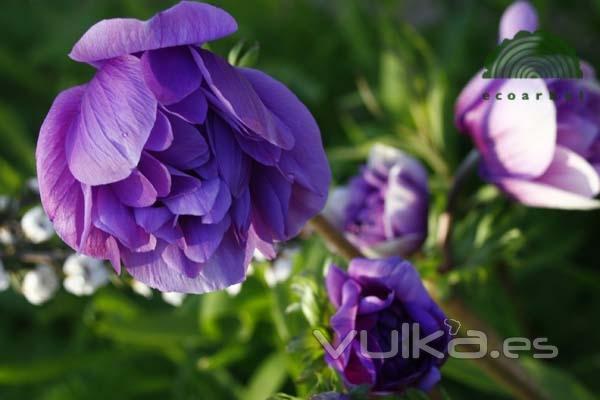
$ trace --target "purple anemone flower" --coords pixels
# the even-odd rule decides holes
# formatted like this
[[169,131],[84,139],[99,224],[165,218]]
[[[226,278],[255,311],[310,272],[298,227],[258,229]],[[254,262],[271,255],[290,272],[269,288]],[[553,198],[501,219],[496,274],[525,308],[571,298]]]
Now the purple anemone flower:
[[322,145],[318,126],[305,106],[282,84],[260,71],[233,67],[218,56],[200,47],[204,43],[229,35],[237,30],[236,20],[223,10],[206,4],[185,1],[144,21],[129,19],[104,20],[91,27],[76,44],[70,54],[72,59],[94,65],[96,75],[86,84],[65,90],[55,100],[41,128],[37,149],[37,169],[42,202],[60,237],[75,250],[92,257],[110,260],[118,273],[122,262],[135,279],[160,290],[197,293],[218,290],[242,281],[255,248],[271,256],[274,242],[287,240],[297,234],[308,219],[320,211],[325,202],[331,175]]
[[429,194],[427,172],[418,161],[398,149],[376,143],[371,150],[367,164],[362,169],[359,175],[353,178],[347,187],[336,189],[332,194],[325,210],[327,218],[345,232],[349,240],[368,256],[377,257],[396,255],[407,256],[418,250],[426,239],[428,228]]
[[[331,302],[337,310],[330,322],[335,335],[333,345],[337,347],[346,340],[346,346],[337,359],[328,353],[325,358],[329,365],[340,373],[347,386],[368,385],[372,393],[399,393],[412,386],[428,392],[441,378],[440,369],[446,359],[450,334],[445,323],[446,316],[426,291],[416,270],[410,263],[397,257],[376,260],[362,259],[352,259],[347,273],[335,266],[330,266],[326,280],[327,291]],[[428,351],[416,350],[414,344],[417,340],[427,344]],[[356,332],[351,342],[347,341],[352,332]]]
[[[459,130],[470,135],[482,158],[481,170],[482,176],[519,202],[532,207],[571,209],[591,209],[600,207],[600,202],[592,198],[600,193],[600,87],[595,79],[592,68],[581,62],[584,79],[483,79],[481,71],[470,81],[458,98],[455,109],[455,121]],[[528,2],[520,1],[510,6],[503,15],[500,26],[500,40],[510,39],[520,31],[534,32],[537,28],[538,20],[536,11]]]

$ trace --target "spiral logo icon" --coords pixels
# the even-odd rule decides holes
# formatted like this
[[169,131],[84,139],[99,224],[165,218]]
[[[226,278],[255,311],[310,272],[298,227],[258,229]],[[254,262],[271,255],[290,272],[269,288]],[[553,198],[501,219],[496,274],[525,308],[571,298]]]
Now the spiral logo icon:
[[486,61],[486,69],[483,74],[483,78],[490,79],[504,78],[521,79],[534,79],[538,78],[545,79],[551,78],[570,79],[582,79],[582,73],[578,59],[574,51],[561,40],[547,33],[539,31],[533,32],[521,31],[512,40],[505,39],[496,50]]

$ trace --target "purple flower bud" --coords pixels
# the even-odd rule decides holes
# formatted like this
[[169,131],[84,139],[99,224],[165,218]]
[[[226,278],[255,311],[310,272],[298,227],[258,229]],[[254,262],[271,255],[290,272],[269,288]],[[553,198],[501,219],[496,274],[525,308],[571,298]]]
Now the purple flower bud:
[[538,17],[535,8],[527,1],[516,1],[506,9],[501,19],[499,31],[500,41],[507,39],[512,39],[518,32],[522,31],[535,32],[538,28]]
[[[410,263],[397,257],[379,260],[357,259],[352,260],[347,274],[332,264],[325,279],[330,300],[337,310],[330,322],[335,335],[333,346],[340,353],[334,354],[327,353],[325,358],[329,365],[340,373],[348,386],[369,385],[373,393],[397,393],[413,387],[428,391],[440,380],[440,369],[446,358],[450,336],[445,323],[446,317],[426,291],[416,270]],[[414,344],[420,341],[430,347],[427,351]]]
[[372,147],[367,164],[358,176],[352,179],[348,187],[336,190],[331,196],[325,214],[330,220],[344,230],[349,240],[369,256],[410,255],[419,249],[427,236],[429,197],[427,173],[419,162],[396,148],[378,144]]
[[[590,209],[600,207],[600,202],[592,199],[600,192],[599,164],[600,160],[600,120],[597,116],[600,104],[600,91],[591,68],[583,63],[584,80],[540,79],[483,79],[481,70],[462,91],[455,106],[455,122],[459,130],[470,135],[482,158],[481,172],[483,177],[500,188],[511,197],[523,204],[534,207],[572,209]],[[507,37],[521,30],[533,30],[537,24],[534,10],[528,3],[518,2],[509,7],[502,19],[500,36]],[[567,93],[572,97],[568,100],[562,100]]]
[[90,82],[64,91],[57,97],[42,126],[36,153],[40,192],[44,208],[62,239],[77,251],[95,258],[109,259],[118,272],[122,261],[130,274],[137,280],[162,291],[187,293],[217,290],[241,282],[255,248],[271,255],[273,242],[287,240],[297,234],[308,219],[320,211],[324,205],[331,176],[316,123],[308,110],[284,85],[258,70],[236,68],[218,56],[199,47],[204,43],[229,35],[237,29],[236,21],[223,10],[206,4],[184,1],[146,21],[131,19],[112,19],[99,22],[86,32],[70,53],[71,59],[91,64],[98,69]]

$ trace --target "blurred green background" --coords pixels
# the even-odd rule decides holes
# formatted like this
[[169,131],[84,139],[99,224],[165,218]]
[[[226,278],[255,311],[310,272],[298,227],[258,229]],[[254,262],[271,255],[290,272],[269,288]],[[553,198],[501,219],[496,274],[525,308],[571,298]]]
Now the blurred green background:
[[[151,300],[136,295],[120,280],[85,299],[62,292],[41,308],[29,304],[14,289],[0,293],[0,399],[229,399],[262,400],[281,391],[303,399],[319,390],[330,390],[340,383],[323,365],[317,344],[310,335],[310,327],[324,326],[329,313],[321,284],[323,265],[330,256],[318,238],[298,240],[301,251],[294,259],[294,278],[271,289],[262,276],[269,264],[259,263],[237,297],[224,292],[187,298],[181,309],[166,305],[156,292]],[[496,44],[498,21],[509,0],[251,0],[214,0],[236,18],[241,29],[233,36],[210,45],[211,49],[225,56],[241,40],[261,45],[256,66],[284,82],[309,106],[319,123],[337,184],[344,182],[357,171],[373,142],[384,141],[412,152],[429,166],[433,191],[432,228],[441,209],[453,170],[472,146],[452,125],[452,106],[457,95]],[[600,212],[581,213],[533,210],[513,205],[473,177],[461,203],[468,212],[458,225],[455,245],[460,266],[443,284],[461,293],[466,301],[503,335],[545,336],[560,349],[559,358],[545,362],[526,360],[526,365],[558,399],[594,399],[600,392],[600,319],[600,264],[599,260]],[[0,194],[20,195],[25,180],[35,175],[34,146],[40,125],[57,92],[90,79],[93,68],[71,61],[66,55],[83,32],[100,19],[123,16],[145,19],[176,2],[143,0],[3,0],[0,13]],[[600,0],[559,1],[535,0],[544,29],[559,35],[595,67],[600,67]],[[444,370],[443,386],[452,399],[505,399],[510,397],[467,361],[451,360]],[[428,274],[440,260],[431,240],[417,262],[423,274]],[[5,268],[15,270],[32,266],[15,264]]]

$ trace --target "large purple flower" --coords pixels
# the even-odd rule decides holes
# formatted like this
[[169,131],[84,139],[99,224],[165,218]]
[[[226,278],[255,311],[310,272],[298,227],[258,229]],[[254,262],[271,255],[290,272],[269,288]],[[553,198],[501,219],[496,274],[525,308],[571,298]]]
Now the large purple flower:
[[[481,71],[471,80],[458,99],[455,111],[455,119],[457,127],[471,136],[482,157],[482,175],[489,181],[495,184],[510,196],[523,204],[535,207],[575,209],[588,209],[600,207],[600,202],[592,199],[600,192],[600,117],[600,88],[590,67],[582,63],[585,79],[579,80],[548,79],[483,79]],[[528,2],[518,1],[508,8],[502,18],[500,26],[500,40],[509,39],[522,30],[532,32],[536,30],[538,22],[536,11]],[[523,93],[527,93],[529,98],[523,99]],[[565,95],[570,95],[571,99],[565,101]],[[515,99],[508,97],[513,92]]]
[[426,169],[415,159],[393,147],[378,144],[372,147],[367,164],[362,169],[359,175],[353,178],[347,187],[336,189],[332,194],[324,213],[329,220],[344,231],[349,240],[359,247],[364,254],[375,257],[397,255],[408,256],[419,249],[427,236],[429,201],[428,179]]
[[[441,378],[440,369],[446,358],[450,337],[445,323],[446,317],[426,291],[417,272],[410,263],[397,257],[379,260],[357,259],[352,260],[347,274],[335,266],[330,267],[326,280],[328,294],[331,302],[337,310],[331,321],[335,336],[334,346],[339,346],[353,331],[358,333],[337,359],[328,353],[326,360],[330,366],[339,371],[348,386],[369,385],[373,393],[392,393],[401,392],[410,387],[416,387],[426,391],[432,388]],[[435,352],[423,351],[416,352],[412,348],[416,338],[426,343]],[[384,357],[375,353],[391,353]],[[408,351],[401,349],[408,344]],[[417,331],[418,337],[411,335]]]
[[131,275],[138,280],[163,291],[202,292],[217,290],[242,281],[251,256],[256,247],[266,254],[272,254],[272,244],[296,235],[308,219],[324,206],[330,179],[330,172],[321,142],[319,130],[309,111],[285,86],[260,71],[233,67],[216,55],[199,47],[203,43],[229,35],[237,29],[236,21],[223,10],[206,4],[182,2],[146,21],[131,19],[104,20],[91,27],[73,48],[70,58],[96,66],[97,71],[91,82],[64,91],[57,97],[42,126],[37,148],[37,168],[43,205],[61,238],[73,248],[92,257],[109,259],[118,272],[122,261]]

